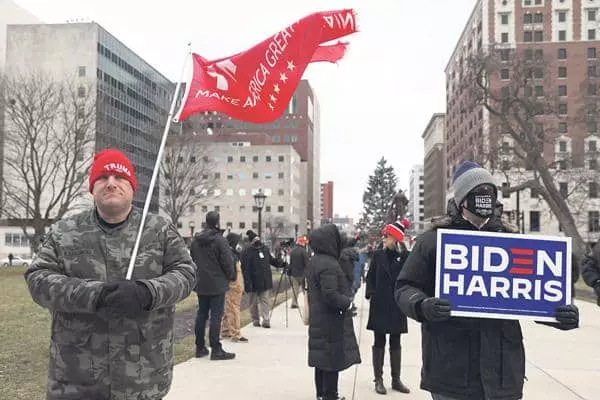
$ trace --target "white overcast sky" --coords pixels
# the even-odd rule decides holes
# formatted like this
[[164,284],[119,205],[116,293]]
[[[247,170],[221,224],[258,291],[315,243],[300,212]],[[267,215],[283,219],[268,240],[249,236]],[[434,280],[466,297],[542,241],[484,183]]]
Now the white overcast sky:
[[309,66],[304,77],[308,78],[319,99],[321,111],[321,181],[334,180],[334,213],[358,217],[362,207],[362,196],[368,177],[382,155],[395,167],[401,188],[407,189],[410,166],[423,163],[423,146],[421,135],[432,114],[445,111],[445,84],[444,69],[476,0],[251,0],[174,0],[153,2],[146,0],[14,0],[20,5],[44,21],[50,23],[64,22],[69,19],[84,18],[97,22],[173,81],[179,79],[187,43],[191,42],[193,51],[209,59],[227,56],[248,48],[305,15],[317,11],[350,8],[357,9],[360,32],[347,37],[351,46],[345,58],[337,65],[320,63]]

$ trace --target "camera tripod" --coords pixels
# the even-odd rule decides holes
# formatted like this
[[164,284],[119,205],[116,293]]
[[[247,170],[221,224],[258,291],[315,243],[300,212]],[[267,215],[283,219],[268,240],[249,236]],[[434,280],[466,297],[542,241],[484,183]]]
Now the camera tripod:
[[[282,273],[280,275],[272,305],[270,311],[269,320],[270,320],[274,309],[277,303],[277,297],[281,290],[283,280],[285,275],[290,288],[293,290],[292,291],[293,298],[296,298],[296,304],[298,299],[295,288],[292,281],[292,277],[288,274],[288,270],[289,266],[287,266],[282,269]],[[288,327],[288,288],[285,292],[285,324],[286,328]],[[301,318],[303,318],[302,312],[299,304],[297,304],[298,308],[298,312]]]

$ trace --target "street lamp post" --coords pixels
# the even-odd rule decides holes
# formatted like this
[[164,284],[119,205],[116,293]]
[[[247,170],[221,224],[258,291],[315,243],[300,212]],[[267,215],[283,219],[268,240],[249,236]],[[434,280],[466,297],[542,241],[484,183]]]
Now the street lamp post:
[[264,206],[265,202],[266,196],[262,191],[260,188],[256,194],[254,194],[255,207],[257,208],[258,214],[258,236],[261,241],[262,241],[262,235],[261,237],[262,231],[262,210]]

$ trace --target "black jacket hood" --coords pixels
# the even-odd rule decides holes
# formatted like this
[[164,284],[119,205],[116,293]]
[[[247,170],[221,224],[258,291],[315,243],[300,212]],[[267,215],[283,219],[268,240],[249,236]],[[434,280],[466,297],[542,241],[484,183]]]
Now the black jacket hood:
[[332,224],[328,224],[318,228],[310,234],[310,245],[315,254],[325,254],[339,259],[342,245],[339,231],[336,225]]
[[215,228],[210,228],[206,229],[201,232],[195,234],[195,238],[199,243],[204,245],[208,244],[212,242],[218,237],[222,237],[222,232],[219,230]]

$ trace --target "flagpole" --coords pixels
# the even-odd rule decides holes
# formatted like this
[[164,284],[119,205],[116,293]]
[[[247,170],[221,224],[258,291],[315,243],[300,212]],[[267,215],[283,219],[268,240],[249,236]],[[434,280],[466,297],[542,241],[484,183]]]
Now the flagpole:
[[188,51],[186,55],[184,64],[182,68],[181,77],[177,83],[176,86],[166,124],[157,156],[153,172],[145,202],[136,241],[133,249],[126,277],[127,280],[131,280],[143,230],[145,225],[146,216],[147,216],[155,185],[157,180],[163,154],[165,148],[169,130],[171,125],[182,82],[185,76],[188,60],[191,55],[191,43],[188,43]]

